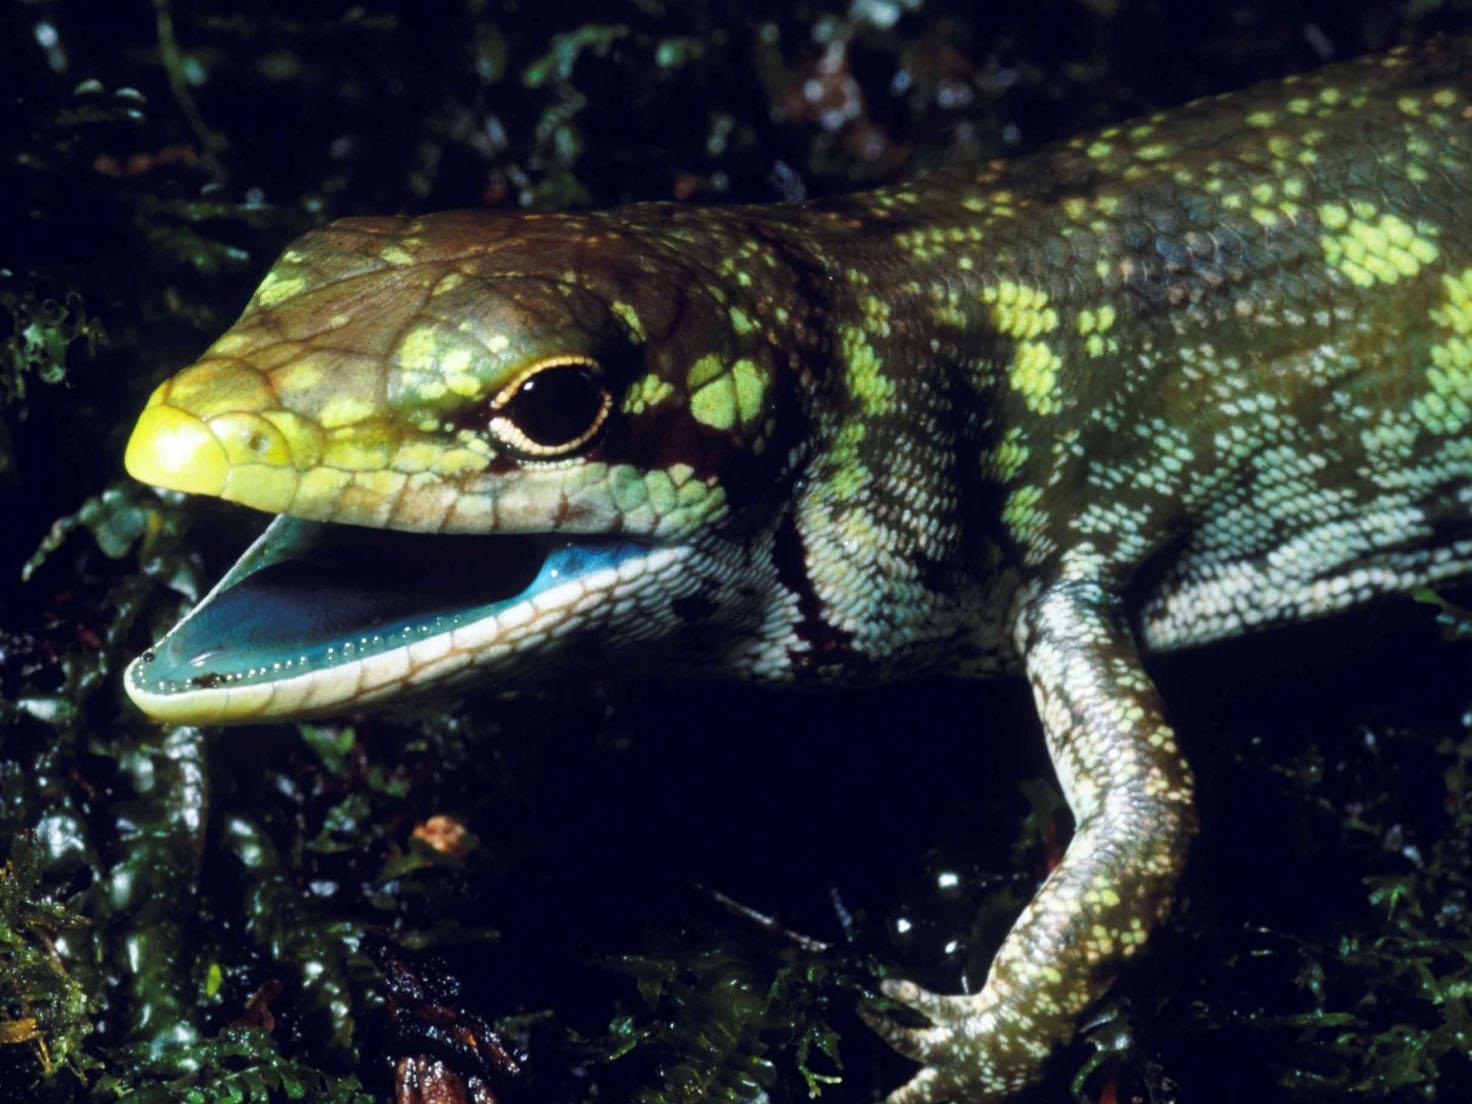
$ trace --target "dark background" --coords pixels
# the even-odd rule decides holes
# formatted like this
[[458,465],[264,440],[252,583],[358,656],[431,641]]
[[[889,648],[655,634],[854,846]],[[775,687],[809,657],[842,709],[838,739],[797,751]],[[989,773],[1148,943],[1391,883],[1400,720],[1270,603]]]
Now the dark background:
[[[120,475],[121,444],[148,391],[226,327],[276,254],[298,232],[341,215],[477,206],[557,210],[647,199],[767,202],[879,184],[960,159],[1026,151],[1054,137],[1472,23],[1472,3],[1429,0],[1371,3],[854,0],[846,3],[446,3],[9,3],[0,19],[0,859],[0,1101],[387,1099],[393,1058],[438,1050],[413,1013],[392,1022],[379,973],[359,949],[365,929],[441,959],[462,992],[439,1000],[492,1018],[529,1059],[524,1075],[491,1077],[507,1101],[728,1101],[869,1100],[907,1075],[853,1015],[883,969],[953,990],[980,981],[992,949],[1068,833],[1023,686],[940,683],[830,696],[596,680],[495,696],[430,717],[361,718],[351,725],[169,734],[143,725],[121,696],[117,674],[247,542],[259,518],[138,488]],[[1466,618],[1405,599],[1322,624],[1159,660],[1154,667],[1200,777],[1205,828],[1181,908],[1035,1100],[1219,1102],[1472,1100],[1472,919],[1468,913],[1472,696]],[[473,833],[454,856],[416,842],[413,829],[440,814]],[[765,927],[719,903],[717,892],[773,919]]]

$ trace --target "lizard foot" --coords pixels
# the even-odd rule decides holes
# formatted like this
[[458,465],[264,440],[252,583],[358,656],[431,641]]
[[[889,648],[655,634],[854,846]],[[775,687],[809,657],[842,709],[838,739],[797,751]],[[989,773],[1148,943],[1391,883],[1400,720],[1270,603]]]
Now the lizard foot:
[[863,1011],[863,1018],[875,1032],[901,1054],[922,1064],[922,1069],[904,1085],[890,1093],[884,1104],[995,1104],[1036,1079],[1046,1047],[1040,1053],[1001,1032],[996,1006],[986,993],[953,996],[932,993],[909,981],[887,980],[880,985],[885,995],[928,1018],[930,1027],[908,1028],[879,1013]]

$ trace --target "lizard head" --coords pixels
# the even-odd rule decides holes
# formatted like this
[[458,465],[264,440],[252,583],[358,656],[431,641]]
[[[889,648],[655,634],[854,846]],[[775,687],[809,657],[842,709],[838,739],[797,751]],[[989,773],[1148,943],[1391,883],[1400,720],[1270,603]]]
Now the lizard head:
[[155,719],[199,723],[244,722],[330,713],[532,669],[575,653],[592,660],[609,647],[671,639],[721,606],[710,594],[754,591],[738,577],[756,568],[741,536],[761,525],[762,495],[791,465],[791,399],[766,317],[773,299],[753,294],[751,280],[716,281],[697,259],[711,244],[668,233],[674,217],[650,207],[640,222],[608,216],[510,216],[460,211],[425,217],[345,220],[308,234],[284,253],[233,326],[194,364],[158,386],[132,433],[124,459],[130,475],[157,486],[220,498],[280,516],[194,611],[127,670],[126,686],[135,703]]

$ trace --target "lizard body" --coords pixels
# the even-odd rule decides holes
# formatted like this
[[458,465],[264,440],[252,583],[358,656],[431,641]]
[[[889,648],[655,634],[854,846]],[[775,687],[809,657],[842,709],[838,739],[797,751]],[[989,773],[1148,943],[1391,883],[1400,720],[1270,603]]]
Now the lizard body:
[[156,391],[127,448],[136,477],[283,515],[190,617],[128,671],[128,692],[153,717],[208,724],[315,715],[591,662],[780,683],[870,683],[925,671],[967,676],[1025,673],[1077,828],[1066,856],[1016,923],[979,994],[941,997],[902,982],[887,987],[934,1026],[874,1025],[923,1068],[891,1101],[994,1100],[1024,1085],[1167,908],[1193,831],[1192,781],[1139,654],[1211,641],[1472,573],[1472,40],[1462,36],[1353,62],[1109,128],[1014,160],[960,167],[875,192],[798,204],[700,209],[655,203],[584,215],[447,214],[337,221],[289,248],[228,334]]

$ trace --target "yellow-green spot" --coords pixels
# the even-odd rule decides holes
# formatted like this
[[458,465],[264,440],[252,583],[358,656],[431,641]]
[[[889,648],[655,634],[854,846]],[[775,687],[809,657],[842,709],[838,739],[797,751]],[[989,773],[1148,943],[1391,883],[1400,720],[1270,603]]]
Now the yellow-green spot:
[[883,363],[861,328],[853,326],[841,326],[839,332],[839,349],[845,368],[845,378],[848,390],[866,414],[873,415],[884,413],[892,409],[895,393],[895,383],[883,375]]
[[431,291],[431,296],[436,297],[448,293],[465,282],[465,277],[462,273],[452,272],[438,280]]
[[401,341],[399,349],[399,364],[405,371],[431,373],[436,371],[437,344],[435,330],[427,325],[411,329]]
[[756,323],[743,311],[737,307],[730,307],[729,314],[732,324],[738,334],[747,334],[756,329]]
[[636,310],[631,304],[621,301],[615,301],[609,306],[613,313],[622,320],[636,343],[643,343],[646,339],[646,333]]
[[940,323],[961,329],[967,325],[968,316],[961,304],[960,297],[954,288],[941,286],[932,290],[933,305],[931,311],[932,317]]
[[744,358],[738,360],[727,370],[715,357],[703,357],[693,366],[689,376],[692,386],[690,405],[693,416],[699,421],[714,428],[726,430],[752,423],[762,413],[767,383],[766,374],[754,361]]
[[471,351],[462,347],[446,353],[441,360],[442,371],[447,375],[462,375],[469,374],[472,361]]
[[737,414],[734,391],[728,378],[723,376],[719,381],[707,385],[694,393],[691,398],[691,413],[699,421],[714,428],[728,430],[736,424]]
[[466,374],[452,374],[445,377],[445,384],[451,392],[461,397],[470,398],[476,397],[481,392],[481,385],[479,379],[474,376]]
[[1062,362],[1060,358],[1046,342],[1021,341],[1015,349],[1009,372],[1009,381],[1012,387],[1021,394],[1029,409],[1041,414],[1055,413],[1060,406],[1057,390],[1057,374]]
[[1036,507],[1042,496],[1041,488],[1031,485],[1016,488],[1008,497],[1003,507],[1002,520],[1018,539],[1024,539],[1039,527],[1040,513]]
[[1412,411],[1418,421],[1433,433],[1446,436],[1462,433],[1472,421],[1472,267],[1442,278],[1443,296],[1439,304],[1430,311],[1430,318],[1441,329],[1439,339],[1430,349],[1431,364],[1425,373],[1430,390],[1412,402]]
[[349,425],[331,429],[325,435],[322,462],[323,466],[358,472],[383,470],[389,465],[391,458],[390,440],[380,425],[370,423]]
[[1378,284],[1389,284],[1418,275],[1422,268],[1435,262],[1441,252],[1431,237],[1435,229],[1428,226],[1413,226],[1393,214],[1380,214],[1369,202],[1355,201],[1348,212],[1337,205],[1327,205],[1319,209],[1320,221],[1330,232],[1321,236],[1321,246],[1328,263],[1358,287],[1370,288]]
[[742,358],[733,365],[732,374],[735,384],[739,418],[744,423],[751,421],[761,412],[767,383],[766,375],[753,360]]
[[256,290],[254,300],[258,307],[268,309],[303,291],[306,286],[306,278],[300,275],[286,276],[277,271],[271,271],[265,278]]
[[716,354],[708,354],[697,359],[687,373],[687,381],[689,388],[692,392],[722,374],[724,369],[721,359]]
[[370,418],[376,413],[375,405],[365,400],[349,395],[337,395],[327,401],[317,414],[317,420],[324,429],[333,429],[357,424]]
[[828,491],[841,500],[850,500],[861,496],[871,479],[871,474],[860,458],[859,447],[866,433],[864,423],[855,421],[845,424],[836,435],[830,455],[835,466],[827,483]]
[[1030,452],[1029,446],[1025,443],[1025,430],[1020,426],[1013,426],[1005,435],[993,454],[992,466],[997,478],[1005,482],[1013,479],[1027,459]]
[[674,394],[674,386],[656,373],[649,373],[632,386],[623,401],[622,408],[626,413],[637,414],[666,400]]
[[1059,317],[1056,309],[1050,306],[1047,294],[1044,290],[1006,280],[983,289],[982,300],[990,305],[993,322],[1001,333],[1023,339],[1031,339],[1058,329]]

